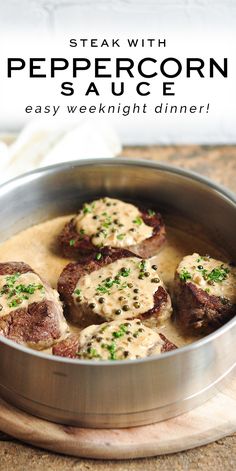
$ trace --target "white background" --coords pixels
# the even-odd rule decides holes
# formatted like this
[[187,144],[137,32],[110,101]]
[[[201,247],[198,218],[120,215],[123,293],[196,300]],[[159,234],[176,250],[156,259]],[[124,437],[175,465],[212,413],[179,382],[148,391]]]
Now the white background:
[[[120,135],[123,143],[137,144],[170,143],[236,143],[236,0],[109,0],[98,1],[92,0],[0,0],[0,26],[1,36],[0,59],[0,132],[13,131],[20,129],[24,123],[33,119],[31,115],[26,115],[24,111],[26,105],[49,105],[84,104],[104,102],[140,103],[146,102],[151,105],[160,103],[198,105],[210,103],[210,110],[208,114],[178,115],[157,115],[121,117],[106,117]],[[102,83],[102,97],[86,99],[81,92],[92,77],[89,73],[76,80],[76,94],[72,97],[62,97],[59,90],[61,81],[71,78],[45,79],[28,79],[28,68],[12,80],[6,79],[6,57],[95,57],[116,57],[114,56],[140,58],[151,55],[159,60],[169,56],[177,57],[184,63],[184,57],[201,57],[207,61],[209,55],[222,63],[222,57],[229,57],[229,76],[227,80],[219,76],[212,79],[186,79],[181,76],[175,80],[176,97],[161,97],[160,79],[153,82],[154,91],[148,99],[138,99],[135,94],[132,80],[128,81],[126,95],[115,99],[111,96],[106,82]],[[166,38],[167,48],[149,48],[129,49],[125,46],[119,49],[93,48],[68,48],[69,38],[121,38],[121,44],[125,44],[127,37],[140,38]],[[62,114],[61,118],[67,123],[68,117]],[[79,120],[78,116],[72,119]]]

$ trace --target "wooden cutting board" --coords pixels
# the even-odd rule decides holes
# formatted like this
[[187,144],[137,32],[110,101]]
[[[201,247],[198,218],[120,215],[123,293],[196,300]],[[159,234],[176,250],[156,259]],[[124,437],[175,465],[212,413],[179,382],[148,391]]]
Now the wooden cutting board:
[[175,418],[151,425],[126,429],[114,429],[110,430],[100,429],[88,429],[55,424],[29,415],[0,399],[0,430],[24,442],[56,452],[81,457],[105,459],[122,459],[146,457],[181,451],[203,445],[236,432],[236,373],[234,369],[217,388],[217,394],[207,402],[191,411]]

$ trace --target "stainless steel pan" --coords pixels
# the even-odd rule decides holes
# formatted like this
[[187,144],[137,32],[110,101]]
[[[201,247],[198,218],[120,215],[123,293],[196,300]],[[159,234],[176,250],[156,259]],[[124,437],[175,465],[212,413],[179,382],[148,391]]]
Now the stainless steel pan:
[[[146,424],[174,416],[190,409],[204,401],[217,390],[218,383],[234,366],[236,359],[234,340],[236,333],[236,318],[216,332],[188,346],[159,356],[135,361],[97,362],[64,359],[43,354],[27,349],[1,337],[0,346],[0,392],[8,401],[33,414],[56,422],[93,427],[122,427]],[[126,199],[141,201],[175,212],[200,223],[208,230],[217,243],[226,248],[232,259],[236,259],[235,233],[236,200],[234,195],[205,179],[189,172],[159,164],[121,159],[107,160],[97,160],[69,163],[51,167],[27,174],[0,187],[1,241],[29,226],[54,216],[74,211],[82,201],[106,194]]]

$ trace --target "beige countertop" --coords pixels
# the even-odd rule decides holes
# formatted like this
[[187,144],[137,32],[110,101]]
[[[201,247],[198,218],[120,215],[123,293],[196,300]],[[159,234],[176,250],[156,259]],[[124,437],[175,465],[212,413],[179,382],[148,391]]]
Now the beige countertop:
[[[0,469],[5,471],[12,470],[19,471],[38,470],[47,471],[54,470],[58,471],[72,469],[76,471],[118,471],[122,470],[129,471],[179,471],[193,471],[198,470],[227,471],[236,469],[236,434],[205,446],[184,452],[154,458],[134,460],[116,461],[99,461],[62,456],[22,444],[0,432]],[[123,149],[122,156],[134,158],[142,158],[159,161],[183,168],[187,168],[206,176],[236,192],[236,146],[198,146],[173,146],[159,147],[155,146],[145,147],[128,147]]]

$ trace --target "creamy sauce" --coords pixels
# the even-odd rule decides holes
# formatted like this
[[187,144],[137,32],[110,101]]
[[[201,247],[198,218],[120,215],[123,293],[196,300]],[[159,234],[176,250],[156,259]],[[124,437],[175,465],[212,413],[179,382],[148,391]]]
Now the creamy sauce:
[[[31,227],[12,237],[0,245],[0,262],[13,261],[23,261],[28,264],[55,288],[60,274],[63,269],[71,260],[62,257],[54,250],[55,238],[61,231],[66,223],[70,220],[72,216],[62,216]],[[174,274],[177,266],[183,257],[190,253],[197,252],[201,254],[207,253],[216,258],[225,260],[226,256],[225,253],[214,246],[204,233],[201,228],[191,227],[189,221],[185,222],[181,218],[181,221],[169,217],[167,221],[167,232],[168,240],[158,255],[152,259],[153,264],[157,264],[158,268],[158,273],[169,291],[171,291]],[[162,333],[172,342],[178,346],[183,346],[196,340],[196,337],[185,337],[171,320],[168,320],[157,330]],[[70,325],[71,332],[79,332],[78,327]]]
[[108,321],[114,320],[116,316],[120,319],[134,318],[154,307],[154,294],[163,283],[159,277],[157,271],[157,266],[153,264],[150,260],[141,260],[135,257],[118,260],[95,271],[80,278],[73,295],[74,300],[77,305],[81,303],[88,303],[90,308],[92,308],[96,314],[100,315]]
[[197,253],[193,253],[195,254],[184,257],[178,268],[178,274],[183,281],[190,282],[204,290],[210,295],[214,295],[222,298],[222,303],[229,301],[236,304],[236,269],[225,263],[210,257],[202,257]]
[[138,244],[152,236],[153,228],[145,224],[138,209],[134,205],[110,198],[103,198],[84,205],[76,218],[76,225],[78,233],[85,234],[92,238],[92,243],[96,246],[126,247]]
[[164,343],[158,334],[154,331],[145,326],[137,319],[123,322],[117,321],[113,321],[108,324],[94,325],[90,326],[83,330],[80,337],[80,351],[79,358],[99,360],[105,360],[109,359],[113,360],[132,359],[141,358],[153,354],[160,354]]
[[13,311],[20,308],[27,308],[31,303],[44,301],[45,297],[45,288],[42,283],[41,279],[36,274],[31,272],[28,272],[23,274],[3,275],[0,276],[0,317],[3,317]]

